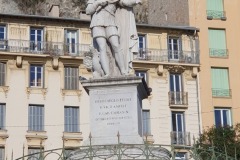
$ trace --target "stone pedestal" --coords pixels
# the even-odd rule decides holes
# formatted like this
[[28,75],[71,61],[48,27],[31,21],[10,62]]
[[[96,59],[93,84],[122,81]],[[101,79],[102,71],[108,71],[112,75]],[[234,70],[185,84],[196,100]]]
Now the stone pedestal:
[[[142,133],[142,99],[147,98],[149,94],[148,88],[145,82],[142,78],[138,77],[128,77],[123,77],[100,79],[96,79],[81,81],[82,85],[90,96],[90,126],[92,138],[91,141],[92,145],[102,145],[122,143],[127,144],[143,144]],[[85,143],[89,143],[89,141],[85,141]]]

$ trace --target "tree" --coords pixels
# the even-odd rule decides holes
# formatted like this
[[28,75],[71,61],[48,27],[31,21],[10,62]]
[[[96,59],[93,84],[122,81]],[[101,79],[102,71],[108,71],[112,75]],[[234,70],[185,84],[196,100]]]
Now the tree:
[[[224,154],[231,157],[238,159],[240,159],[240,124],[238,124],[232,127],[228,126],[222,127],[216,127],[214,126],[204,131],[204,133],[202,134],[197,142],[196,146],[207,151],[212,151]],[[204,156],[204,154],[201,155]]]

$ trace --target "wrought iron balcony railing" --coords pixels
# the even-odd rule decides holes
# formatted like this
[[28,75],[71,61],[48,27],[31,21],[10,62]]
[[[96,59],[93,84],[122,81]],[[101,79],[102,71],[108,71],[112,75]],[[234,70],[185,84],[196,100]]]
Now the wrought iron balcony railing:
[[170,91],[169,94],[169,104],[172,105],[187,105],[188,103],[188,93],[186,92],[178,92]]
[[211,48],[209,49],[210,57],[215,57],[224,58],[228,57],[228,50],[226,49],[219,49]]
[[135,55],[134,59],[137,60],[153,61],[158,62],[166,62],[179,63],[194,64],[198,64],[200,63],[199,56],[199,52],[193,51],[177,51],[173,50],[155,49],[150,49],[142,48],[144,49],[139,49],[139,51],[137,55]]
[[84,53],[89,51],[89,45],[82,44],[76,43],[72,44],[68,43],[52,42],[35,41],[21,40],[3,40],[5,41],[0,41],[0,51],[12,52],[21,53],[41,54],[46,54],[54,56],[61,56],[65,55],[72,56],[83,56]]
[[210,10],[207,10],[207,18],[210,19],[221,19],[225,20],[226,19],[226,15],[225,11]]
[[171,144],[176,145],[182,145],[189,146],[191,145],[190,136],[190,132],[178,132],[175,131],[171,132]]
[[212,88],[212,96],[215,97],[231,97],[231,89],[220,89]]

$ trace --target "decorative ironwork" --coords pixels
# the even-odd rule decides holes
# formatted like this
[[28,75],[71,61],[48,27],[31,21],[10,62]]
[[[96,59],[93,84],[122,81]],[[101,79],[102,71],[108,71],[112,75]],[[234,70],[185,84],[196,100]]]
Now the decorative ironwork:
[[172,105],[187,105],[188,103],[188,93],[186,92],[180,92],[170,91],[169,94],[169,104]]
[[211,48],[209,49],[210,57],[220,57],[224,58],[228,57],[228,50],[226,49],[215,49]]
[[190,136],[190,132],[171,132],[171,141],[172,145],[178,145],[189,146],[191,145]]
[[229,89],[219,89],[213,88],[212,91],[212,96],[215,97],[231,97],[231,90]]
[[198,64],[200,63],[199,56],[199,52],[195,51],[182,51],[166,50],[162,49],[160,50],[156,49],[152,49],[142,48],[144,49],[139,49],[138,55],[133,59],[138,60],[142,60],[159,62],[163,62],[178,63],[194,64]]
[[207,15],[208,19],[224,19],[226,16],[225,11],[210,10],[207,10]]
[[0,46],[2,51],[11,52],[15,52],[19,53],[20,52],[24,52],[34,54],[45,54],[53,56],[64,56],[62,55],[71,56],[84,56],[84,53],[89,51],[89,45],[81,44],[77,43],[73,44],[57,42],[46,42],[40,41],[36,42],[25,40],[11,40],[11,39],[6,41],[4,47],[1,47],[1,43]]

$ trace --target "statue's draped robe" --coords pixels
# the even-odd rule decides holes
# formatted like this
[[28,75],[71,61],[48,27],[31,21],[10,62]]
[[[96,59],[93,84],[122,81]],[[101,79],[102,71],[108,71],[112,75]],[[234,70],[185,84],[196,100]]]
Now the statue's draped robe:
[[115,15],[116,21],[117,26],[118,26],[120,38],[120,46],[123,52],[124,56],[125,67],[128,72],[131,72],[132,66],[133,56],[134,52],[135,54],[138,53],[138,40],[136,26],[135,19],[132,6],[136,5],[136,0],[120,0],[119,2],[119,6],[117,10]]

